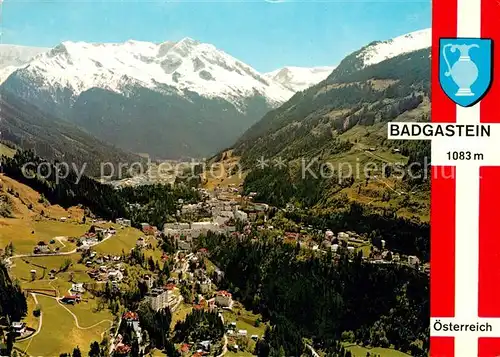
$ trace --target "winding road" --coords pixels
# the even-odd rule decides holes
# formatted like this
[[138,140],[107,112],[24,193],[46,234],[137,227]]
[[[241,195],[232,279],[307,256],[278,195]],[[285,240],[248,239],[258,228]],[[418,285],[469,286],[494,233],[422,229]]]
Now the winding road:
[[[13,256],[6,258],[7,263],[10,264],[12,259],[28,257],[32,258],[36,257],[55,256],[62,256],[71,255],[77,253],[77,248],[74,249],[66,252],[47,253],[33,254],[35,253],[25,254],[13,255]],[[95,244],[90,246],[90,247],[94,247],[104,242],[109,239],[113,236],[112,234],[108,233],[108,235],[100,241]],[[58,239],[61,244],[63,244],[63,243]],[[56,238],[60,238],[62,237],[58,237]]]

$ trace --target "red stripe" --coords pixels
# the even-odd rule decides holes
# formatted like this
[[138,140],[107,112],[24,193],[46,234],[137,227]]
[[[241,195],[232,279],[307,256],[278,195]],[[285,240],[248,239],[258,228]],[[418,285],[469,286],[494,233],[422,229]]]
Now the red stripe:
[[439,66],[440,50],[439,39],[445,37],[457,37],[457,0],[434,0],[432,5],[432,50],[431,85],[431,120],[434,122],[456,122],[456,104],[448,98],[441,88],[439,78]]
[[450,166],[432,166],[431,197],[431,272],[430,276],[431,288],[430,300],[431,304],[431,317],[454,317],[455,309],[455,188],[455,168]]
[[430,357],[450,357],[454,356],[454,337],[430,337]]
[[500,97],[500,79],[498,78],[498,74],[500,71],[500,26],[498,22],[500,15],[500,3],[496,0],[481,0],[481,38],[489,38],[493,40],[493,60],[492,64],[493,70],[493,76],[497,75],[497,80],[493,80],[492,84],[489,91],[481,102],[481,122],[496,123],[500,122],[500,117],[496,111],[497,110]]
[[478,341],[478,357],[496,357],[500,356],[500,338],[479,338]]
[[480,174],[479,230],[479,309],[478,311],[479,317],[500,317],[500,305],[498,302],[498,284],[500,281],[500,243],[498,227],[498,202],[500,202],[500,192],[498,189],[498,183],[500,175],[500,167],[480,167]]

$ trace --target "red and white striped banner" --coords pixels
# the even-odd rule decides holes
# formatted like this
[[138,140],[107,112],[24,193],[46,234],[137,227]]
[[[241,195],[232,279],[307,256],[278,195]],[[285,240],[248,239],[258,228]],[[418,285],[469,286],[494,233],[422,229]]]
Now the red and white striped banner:
[[[500,142],[496,151],[489,156],[498,156],[498,166],[482,166],[477,162],[461,162],[454,166],[432,166],[431,208],[431,325],[438,321],[444,324],[455,321],[459,323],[466,321],[472,322],[487,321],[493,325],[493,332],[469,331],[465,333],[450,332],[431,336],[431,357],[500,357],[500,300],[497,296],[500,290],[500,217],[495,206],[500,203]],[[433,122],[467,124],[500,123],[500,81],[493,77],[491,89],[478,104],[468,108],[460,107],[447,97],[441,88],[439,81],[440,38],[488,38],[493,40],[493,71],[500,71],[500,47],[495,46],[495,40],[500,45],[500,0],[434,0],[432,12],[432,45],[431,100],[432,104],[431,117]],[[445,143],[432,140],[432,151],[445,150]],[[468,140],[484,140],[480,138],[472,138]]]

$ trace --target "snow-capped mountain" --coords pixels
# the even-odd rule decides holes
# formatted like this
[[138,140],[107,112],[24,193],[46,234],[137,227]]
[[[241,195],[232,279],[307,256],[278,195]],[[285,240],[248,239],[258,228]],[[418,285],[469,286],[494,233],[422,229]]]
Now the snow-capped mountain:
[[13,72],[21,66],[27,63],[31,60],[37,55],[50,50],[49,48],[37,47],[22,46],[14,45],[0,44],[0,84]]
[[395,57],[402,54],[430,47],[432,43],[432,36],[431,29],[429,28],[413,32],[384,41],[373,43],[364,48],[358,56],[363,62],[364,67],[379,63],[387,59]]
[[330,73],[335,69],[335,66],[313,67],[310,68],[306,67],[298,67],[288,66],[265,74],[265,77],[280,83],[284,86],[295,92],[304,90],[318,83],[327,78]]
[[64,42],[48,52],[39,56],[17,74],[35,81],[39,88],[69,90],[75,97],[92,88],[100,88],[124,94],[131,85],[162,92],[175,92],[180,95],[185,91],[191,91],[207,98],[219,98],[227,100],[239,108],[244,98],[260,95],[267,99],[271,105],[277,105],[287,100],[293,93],[278,83],[266,79],[249,66],[209,44],[199,42],[189,38],[185,38],[177,42],[166,42],[158,44],[130,40],[124,43],[106,43]]
[[131,40],[124,43],[106,43],[64,42],[47,52],[39,54],[29,62],[13,72],[3,83],[1,88],[49,113],[73,121],[98,137],[130,151],[148,153],[156,157],[173,158],[208,155],[233,142],[235,138],[259,119],[269,110],[280,105],[293,95],[293,91],[279,83],[264,77],[251,67],[209,44],[199,42],[189,38],[185,38],[177,42],[170,41],[158,44]]

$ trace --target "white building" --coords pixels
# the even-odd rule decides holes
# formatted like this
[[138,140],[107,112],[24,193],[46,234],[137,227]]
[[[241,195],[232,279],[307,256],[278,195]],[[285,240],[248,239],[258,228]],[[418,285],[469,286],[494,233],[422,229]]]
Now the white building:
[[414,256],[408,256],[408,264],[412,265],[413,266],[421,263],[420,262],[420,261],[418,257]]
[[149,290],[150,289],[153,287],[153,282],[154,282],[152,277],[148,275],[145,275],[144,277],[144,281],[146,284]]
[[218,306],[223,307],[230,307],[232,304],[232,294],[228,292],[223,290],[223,291],[218,291],[215,297],[215,302]]
[[121,225],[122,226],[130,227],[131,225],[131,220],[123,218],[117,218],[116,221],[116,223]]
[[194,239],[195,238],[199,237],[201,234],[205,234],[209,231],[215,232],[219,232],[220,229],[218,224],[217,223],[209,222],[194,222],[192,223],[191,224],[191,235]]
[[230,219],[230,217],[224,216],[219,215],[214,218],[214,223],[218,225],[219,226],[225,225]]
[[189,227],[193,230],[212,230],[216,227],[215,226],[212,222],[205,222],[201,221],[203,222],[195,222],[191,223],[191,227]]
[[25,333],[26,329],[26,324],[23,322],[13,322],[11,326],[15,333],[21,335]]
[[164,230],[170,229],[173,230],[182,230],[191,228],[189,223],[184,223],[176,222],[174,223],[165,223],[163,227]]
[[186,205],[183,205],[181,209],[181,213],[184,214],[193,213],[197,211],[201,208],[201,206],[197,204],[190,204]]
[[74,283],[76,284],[72,284],[71,291],[75,292],[76,293],[84,293],[85,291],[83,284],[84,283]]
[[111,270],[107,272],[107,276],[108,280],[117,282],[122,280],[123,278],[123,274],[118,270]]
[[148,294],[147,298],[153,310],[157,311],[171,305],[175,302],[175,297],[173,293],[173,289],[169,289],[165,290],[160,288],[155,288]]
[[205,294],[209,292],[211,288],[212,284],[210,279],[204,279],[204,280],[200,282],[200,290],[202,294]]
[[153,289],[149,295],[148,294],[148,299],[151,306],[153,310],[157,311],[161,309],[166,307],[168,305],[167,294],[163,289]]
[[339,232],[338,235],[338,239],[349,239],[349,234],[348,234],[344,232]]
[[236,210],[234,214],[234,218],[243,222],[247,222],[248,220],[248,215],[247,213],[240,210]]

